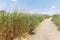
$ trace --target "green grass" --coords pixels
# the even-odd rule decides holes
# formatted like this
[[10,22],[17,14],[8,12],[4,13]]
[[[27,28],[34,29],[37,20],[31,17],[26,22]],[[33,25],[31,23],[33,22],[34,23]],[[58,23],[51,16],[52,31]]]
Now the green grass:
[[[43,14],[34,14],[22,13],[13,12],[11,13],[3,11],[0,11],[0,33],[1,31],[0,37],[0,39],[2,35],[2,39],[0,40],[11,40],[15,38],[20,35],[20,37],[25,33],[27,32],[30,33],[34,30],[38,24],[39,23],[50,16]],[[31,29],[32,31],[30,31]]]
[[59,31],[60,31],[60,14],[56,14],[52,16],[52,20],[56,25]]

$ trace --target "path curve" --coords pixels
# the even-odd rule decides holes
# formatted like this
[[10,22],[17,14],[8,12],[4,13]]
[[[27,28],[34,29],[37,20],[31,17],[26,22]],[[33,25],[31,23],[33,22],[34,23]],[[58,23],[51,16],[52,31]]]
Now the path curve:
[[54,23],[53,25],[53,21],[52,23],[51,18],[47,19],[43,21],[42,20],[42,24],[41,22],[40,25],[34,30],[35,32],[35,34],[29,37],[27,40],[60,40],[60,32],[58,31],[56,26],[55,25]]

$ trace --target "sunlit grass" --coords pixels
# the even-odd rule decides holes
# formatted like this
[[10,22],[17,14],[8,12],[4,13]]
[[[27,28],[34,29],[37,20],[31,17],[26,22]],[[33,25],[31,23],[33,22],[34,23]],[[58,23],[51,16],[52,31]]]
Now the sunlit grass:
[[60,14],[56,14],[52,16],[52,20],[56,25],[58,28],[59,31],[60,29]]
[[0,39],[1,37],[2,35],[2,38],[1,40],[5,39],[3,40],[11,40],[19,36],[21,37],[23,34],[27,32],[29,34],[35,29],[38,24],[39,23],[43,20],[49,17],[48,15],[42,14],[34,14],[22,13],[18,12],[20,13],[16,12],[13,12],[9,13],[11,12],[0,11],[0,32],[1,32],[0,36],[1,34]]

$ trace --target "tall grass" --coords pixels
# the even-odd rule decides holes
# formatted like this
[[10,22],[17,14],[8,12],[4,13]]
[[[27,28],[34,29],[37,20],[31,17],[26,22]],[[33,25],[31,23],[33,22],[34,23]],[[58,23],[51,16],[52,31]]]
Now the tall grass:
[[59,31],[60,29],[60,14],[56,14],[52,16],[52,20],[56,25],[58,28]]
[[18,36],[20,35],[21,36],[26,32],[30,33],[35,29],[38,24],[39,23],[43,20],[49,17],[48,15],[40,14],[29,14],[25,13],[27,14],[14,12],[11,13],[3,11],[0,11],[0,40],[12,40]]

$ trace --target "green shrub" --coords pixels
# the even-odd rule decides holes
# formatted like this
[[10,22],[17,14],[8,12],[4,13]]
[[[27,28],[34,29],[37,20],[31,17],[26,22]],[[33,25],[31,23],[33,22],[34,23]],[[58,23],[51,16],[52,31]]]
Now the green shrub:
[[60,14],[56,14],[52,16],[52,20],[56,25],[58,28],[59,31],[60,29]]
[[[1,32],[0,36],[1,40],[4,40],[2,39],[6,40],[12,40],[18,36],[20,35],[21,36],[26,32],[30,33],[31,32],[35,29],[38,23],[47,18],[49,16],[42,14],[29,14],[25,13],[27,14],[14,12],[10,13],[8,11],[8,13],[4,11],[1,11],[0,14],[0,29],[1,27],[0,32]],[[30,31],[31,29],[32,31]],[[1,37],[2,35],[2,38]]]

